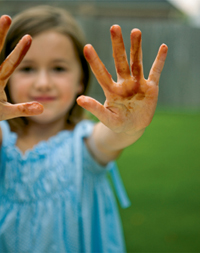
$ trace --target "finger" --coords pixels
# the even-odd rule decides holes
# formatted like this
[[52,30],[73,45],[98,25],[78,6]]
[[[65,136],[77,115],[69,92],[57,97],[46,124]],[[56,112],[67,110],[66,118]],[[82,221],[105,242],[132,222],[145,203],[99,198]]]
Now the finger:
[[113,81],[111,76],[102,62],[98,56],[92,45],[87,44],[84,48],[84,54],[86,59],[90,65],[91,68],[97,80],[105,92],[105,89],[109,90],[113,89],[111,85]]
[[141,31],[138,29],[133,29],[131,32],[131,43],[130,60],[131,70],[133,77],[137,78],[135,79],[137,80],[143,77],[143,72],[142,55],[142,46]]
[[25,35],[20,41],[15,48],[2,64],[1,66],[0,73],[0,81],[5,81],[1,83],[3,84],[4,86],[7,80],[22,60],[25,55],[30,47],[32,39],[30,35]]
[[90,97],[81,95],[77,99],[77,103],[82,107],[93,114],[96,117],[104,124],[107,125],[108,117],[108,111],[104,106],[94,99]]
[[6,35],[11,23],[11,18],[8,16],[7,15],[3,15],[2,17],[1,15],[0,22],[0,51],[2,50],[4,43]]
[[128,76],[130,76],[130,71],[126,53],[124,44],[121,30],[120,26],[116,25],[115,25],[110,28],[112,44],[113,51],[113,55],[115,63],[116,70],[119,77],[125,78]]
[[157,56],[153,64],[149,74],[149,81],[151,81],[158,85],[159,83],[160,76],[167,56],[168,49],[167,45],[163,44],[162,44],[159,49]]
[[1,116],[0,120],[5,120],[18,117],[24,117],[37,115],[42,113],[43,111],[43,107],[40,103],[36,102],[28,102],[30,103],[13,104],[6,103],[4,107],[5,107],[4,110],[3,114]]

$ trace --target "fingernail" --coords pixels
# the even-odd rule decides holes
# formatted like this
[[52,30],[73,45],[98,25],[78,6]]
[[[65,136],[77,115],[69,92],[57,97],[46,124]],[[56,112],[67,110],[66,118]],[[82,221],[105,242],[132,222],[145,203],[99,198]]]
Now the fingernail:
[[162,44],[163,50],[165,54],[168,50],[168,46],[166,44]]
[[1,19],[1,24],[6,25],[10,25],[11,24],[11,20],[10,16],[6,15],[2,15],[0,19]]

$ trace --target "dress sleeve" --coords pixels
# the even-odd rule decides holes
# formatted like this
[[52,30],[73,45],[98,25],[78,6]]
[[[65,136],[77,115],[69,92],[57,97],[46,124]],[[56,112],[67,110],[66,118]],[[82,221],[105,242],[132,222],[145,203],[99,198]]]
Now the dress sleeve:
[[8,142],[9,134],[10,131],[8,123],[5,121],[0,121],[0,126],[2,133],[2,143],[0,149],[0,179],[3,175],[3,173],[5,165],[5,158],[6,160],[5,151],[5,147],[7,140]]
[[10,129],[9,125],[7,121],[0,121],[0,126],[2,133],[2,146],[6,145],[4,144],[7,143],[9,137]]

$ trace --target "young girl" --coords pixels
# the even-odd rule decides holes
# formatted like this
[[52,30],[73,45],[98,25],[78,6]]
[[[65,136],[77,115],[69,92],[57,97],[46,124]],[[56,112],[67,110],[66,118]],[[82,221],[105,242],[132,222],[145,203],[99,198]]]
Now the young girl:
[[[125,194],[113,162],[124,148],[133,143],[142,135],[145,129],[151,122],[157,104],[159,78],[167,55],[167,46],[163,44],[160,48],[147,80],[143,78],[141,39],[141,33],[137,28],[131,31],[130,69],[127,60],[121,30],[118,25],[112,26],[110,30],[118,81],[114,82],[91,45],[86,45],[83,52],[84,41],[81,31],[71,16],[63,10],[47,6],[39,6],[26,11],[16,16],[11,26],[11,19],[5,15],[0,18],[0,44],[2,63],[0,69],[0,140],[1,144],[0,169],[0,252],[35,252],[40,253],[60,252],[124,252],[125,248],[116,203],[107,179],[107,170],[111,171],[121,205],[125,207],[129,204]],[[106,98],[104,105],[85,95],[89,80],[89,70],[87,61],[104,91]],[[89,111],[97,117],[100,121],[96,124],[83,119],[82,107]]]

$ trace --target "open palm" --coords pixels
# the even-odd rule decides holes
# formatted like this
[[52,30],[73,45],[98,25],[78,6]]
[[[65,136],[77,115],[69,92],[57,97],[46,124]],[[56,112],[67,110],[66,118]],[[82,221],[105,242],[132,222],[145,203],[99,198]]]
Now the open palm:
[[[0,67],[0,120],[4,120],[22,116],[30,116],[40,114],[43,110],[43,106],[37,102],[33,102],[17,104],[11,104],[7,102],[7,98],[4,90],[10,76],[21,61],[30,47],[32,39],[29,35],[25,35],[20,41],[13,51],[11,53],[2,64]],[[6,35],[11,23],[11,19],[8,15],[3,15],[0,19],[0,53],[3,47]]]
[[93,47],[90,45],[86,45],[84,49],[84,53],[87,60],[90,65],[92,70],[103,90],[106,98],[104,105],[89,97],[83,96],[79,97],[77,101],[79,105],[85,108],[93,114],[103,123],[112,130],[117,133],[123,132],[129,134],[133,134],[137,131],[143,129],[149,125],[153,117],[156,108],[158,96],[158,86],[160,77],[167,54],[168,47],[164,44],[161,45],[156,58],[151,69],[147,81],[144,77],[143,71],[142,56],[141,31],[137,29],[133,29],[131,32],[130,66],[130,68],[128,63],[120,26],[115,25],[110,28],[115,65],[117,74],[117,82],[114,82],[104,65],[99,58]]

